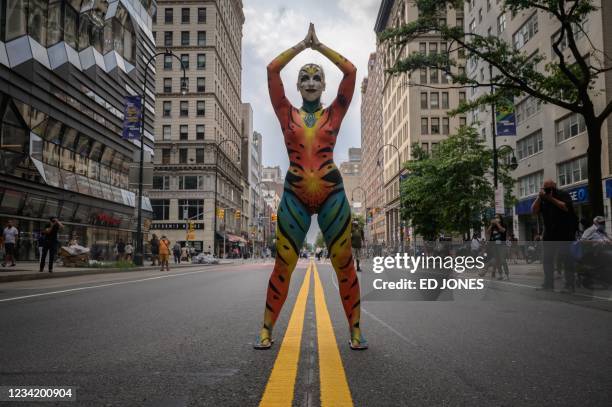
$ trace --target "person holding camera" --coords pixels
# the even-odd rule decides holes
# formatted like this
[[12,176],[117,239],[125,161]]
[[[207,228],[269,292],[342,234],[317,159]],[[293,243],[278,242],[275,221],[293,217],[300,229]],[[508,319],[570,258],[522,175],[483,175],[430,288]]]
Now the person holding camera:
[[44,243],[40,259],[40,267],[39,272],[44,272],[45,261],[48,253],[49,259],[49,273],[53,273],[53,266],[56,254],[57,254],[58,238],[58,234],[59,230],[63,228],[63,225],[56,216],[51,217],[48,227],[42,232],[45,236]]
[[540,290],[554,290],[554,269],[559,260],[564,265],[565,279],[565,285],[564,292],[574,292],[574,266],[570,248],[571,242],[575,240],[578,220],[575,214],[571,196],[566,192],[558,189],[555,182],[551,179],[544,181],[543,186],[532,206],[532,214],[537,215],[542,214],[544,224],[543,243],[543,258],[544,282]]
[[504,273],[509,281],[509,270],[507,262],[507,248],[506,244],[507,236],[507,228],[501,215],[497,214],[492,220],[487,230],[489,236],[490,246],[489,244],[490,250],[489,250],[493,264],[492,278],[495,278],[496,273],[498,273],[497,280],[502,280]]

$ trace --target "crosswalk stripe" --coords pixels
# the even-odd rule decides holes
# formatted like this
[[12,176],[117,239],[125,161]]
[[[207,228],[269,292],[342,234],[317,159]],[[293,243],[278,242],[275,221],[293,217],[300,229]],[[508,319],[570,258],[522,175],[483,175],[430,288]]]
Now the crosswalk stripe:
[[315,263],[311,261],[311,267],[313,268],[317,334],[319,360],[320,382],[320,394],[321,406],[326,407],[352,407],[353,403],[344,368],[337,344],[329,313],[326,305],[325,296],[317,268]]
[[310,287],[310,280],[312,265],[311,263],[308,268],[294,306],[284,338],[260,403],[260,407],[291,407],[293,402],[295,382],[300,353],[304,319],[307,300]]

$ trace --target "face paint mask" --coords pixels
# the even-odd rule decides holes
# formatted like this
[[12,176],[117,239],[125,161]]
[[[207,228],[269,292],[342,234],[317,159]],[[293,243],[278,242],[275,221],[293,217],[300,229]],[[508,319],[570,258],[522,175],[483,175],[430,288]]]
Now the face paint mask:
[[322,93],[325,89],[325,82],[323,70],[317,65],[313,64],[309,64],[301,68],[298,77],[298,82],[297,86],[304,101],[311,102],[319,101],[321,97]]

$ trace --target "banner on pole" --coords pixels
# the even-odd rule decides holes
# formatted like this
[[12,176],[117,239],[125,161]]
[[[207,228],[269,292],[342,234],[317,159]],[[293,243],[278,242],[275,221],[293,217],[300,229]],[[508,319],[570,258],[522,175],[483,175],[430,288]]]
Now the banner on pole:
[[505,215],[504,193],[504,188],[502,184],[500,184],[496,190],[495,193],[495,213],[498,214]]
[[124,118],[122,136],[123,139],[140,139],[140,126],[142,107],[140,96],[135,96],[131,95],[125,97]]
[[516,117],[514,104],[512,99],[505,99],[499,102],[496,106],[496,130],[497,136],[516,136]]

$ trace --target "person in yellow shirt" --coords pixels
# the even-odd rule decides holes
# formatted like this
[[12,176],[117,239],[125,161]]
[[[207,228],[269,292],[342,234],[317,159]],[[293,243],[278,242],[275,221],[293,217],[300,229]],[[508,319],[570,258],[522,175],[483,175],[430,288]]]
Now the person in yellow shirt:
[[161,271],[164,271],[164,264],[167,272],[169,270],[169,259],[171,251],[170,248],[171,242],[167,239],[165,235],[163,235],[159,241],[159,256],[161,268]]

